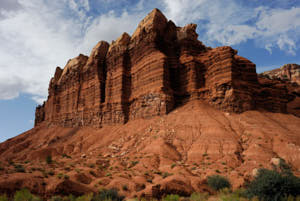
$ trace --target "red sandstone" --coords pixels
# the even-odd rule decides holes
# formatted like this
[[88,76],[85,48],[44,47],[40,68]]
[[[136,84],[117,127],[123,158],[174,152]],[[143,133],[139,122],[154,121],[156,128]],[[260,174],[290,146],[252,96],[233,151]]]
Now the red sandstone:
[[[70,60],[64,68],[57,67],[55,74],[49,85],[49,95],[47,101],[36,109],[35,128],[0,144],[0,162],[6,167],[0,171],[0,193],[12,194],[15,190],[25,187],[45,197],[63,192],[79,194],[95,191],[99,188],[115,187],[128,197],[139,196],[150,196],[159,197],[167,193],[176,193],[187,195],[194,191],[209,191],[204,181],[208,175],[221,174],[230,178],[234,188],[238,188],[253,177],[253,172],[261,167],[271,168],[271,162],[281,158],[289,164],[296,175],[300,175],[300,100],[299,85],[293,84],[295,76],[290,76],[288,80],[276,80],[257,75],[255,64],[237,54],[237,50],[227,47],[208,48],[197,40],[196,25],[190,24],[184,27],[177,27],[172,21],[168,21],[159,10],[155,9],[140,23],[132,36],[125,33],[110,44],[101,40],[93,49],[89,57],[82,55]],[[15,173],[10,161],[23,164],[28,173]],[[56,176],[45,177],[42,171],[33,171],[32,167],[47,171],[52,170]],[[56,177],[60,172],[70,176],[70,180],[61,180]],[[45,158],[50,155],[57,162],[46,165]],[[122,185],[128,185],[128,191],[122,190]],[[166,177],[161,177],[162,173],[168,173]]]

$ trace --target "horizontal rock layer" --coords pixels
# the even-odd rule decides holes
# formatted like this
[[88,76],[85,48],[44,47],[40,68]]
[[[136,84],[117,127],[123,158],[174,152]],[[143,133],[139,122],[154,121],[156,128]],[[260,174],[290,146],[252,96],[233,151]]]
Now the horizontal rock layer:
[[300,65],[296,64],[287,64],[279,68],[269,71],[264,72],[260,74],[261,76],[266,77],[271,79],[275,79],[287,81],[293,82],[298,84],[299,86],[300,82]]
[[101,127],[104,125],[125,123],[131,120],[139,118],[147,118],[168,113],[175,108],[192,100],[202,100],[219,109],[231,112],[241,112],[253,109],[262,108],[276,112],[287,112],[287,104],[291,99],[288,95],[288,90],[283,86],[273,88],[266,87],[258,81],[255,64],[248,60],[237,55],[237,51],[229,47],[208,48],[197,40],[196,25],[190,24],[184,27],[177,27],[172,21],[168,21],[159,10],[155,9],[140,23],[132,36],[125,33],[110,44],[103,41],[99,42],[93,49],[89,57],[82,55],[70,60],[63,69],[57,67],[54,77],[50,80],[48,100],[41,106],[37,106],[35,125],[45,122],[66,127],[87,126]]

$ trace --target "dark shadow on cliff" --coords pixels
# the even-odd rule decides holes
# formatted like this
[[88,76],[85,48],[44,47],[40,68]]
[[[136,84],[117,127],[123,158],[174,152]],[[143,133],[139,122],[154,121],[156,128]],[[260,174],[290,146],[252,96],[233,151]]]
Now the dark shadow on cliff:
[[131,66],[132,68],[131,59],[128,50],[124,53],[123,60],[123,64],[122,85],[122,95],[121,99],[122,111],[124,115],[124,123],[127,123],[129,119],[130,109],[130,105],[129,101],[132,91],[131,86],[132,88],[131,73]]

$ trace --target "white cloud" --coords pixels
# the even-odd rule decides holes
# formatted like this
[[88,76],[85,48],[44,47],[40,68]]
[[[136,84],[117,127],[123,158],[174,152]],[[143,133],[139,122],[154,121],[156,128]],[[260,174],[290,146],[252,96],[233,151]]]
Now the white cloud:
[[50,1],[30,0],[18,0],[22,8],[12,13],[7,14],[0,22],[0,99],[11,99],[19,96],[20,93],[27,93],[32,94],[32,99],[39,103],[43,102],[47,95],[49,81],[54,72],[56,66],[64,67],[68,59],[75,57],[80,53],[88,54],[93,47],[98,41],[103,40],[111,41],[115,39],[125,31],[132,32],[143,14],[135,13],[130,14],[125,11],[120,16],[113,12],[99,16],[93,19],[85,15],[90,9],[88,0],[62,0]]
[[102,15],[95,19],[93,21],[89,27],[87,29],[81,45],[81,49],[85,52],[90,49],[100,40],[105,40],[109,42],[113,41],[111,40],[115,40],[124,32],[128,32],[130,35],[134,31],[137,26],[138,23],[145,13],[141,13],[129,14],[129,13],[125,11],[119,16],[117,16],[115,12],[113,11],[112,11],[108,13],[103,15]]
[[200,35],[200,39],[204,41],[206,44],[213,45],[218,42],[224,45],[235,45],[253,38],[260,46],[265,48],[271,53],[273,48],[278,48],[294,56],[297,48],[297,45],[300,41],[300,7],[293,7],[289,9],[283,9],[263,7],[251,8],[243,6],[240,2],[233,0],[161,0],[165,6],[166,14],[173,20],[181,25],[199,21],[203,23],[199,25],[199,29],[203,35]]
[[[121,12],[112,11],[96,16],[90,16],[93,1],[85,0],[48,0],[44,1],[36,0],[1,0],[0,5],[0,99],[11,99],[16,97],[21,93],[29,93],[36,102],[41,103],[47,95],[48,83],[57,65],[63,67],[69,59],[76,56],[80,53],[89,54],[90,50],[101,40],[111,41],[116,39],[124,32],[132,33],[141,19],[150,11],[145,11],[144,5],[149,5],[147,1],[141,0],[134,6],[130,4],[130,8],[124,8]],[[157,0],[154,5],[162,4],[161,10],[165,12],[167,17],[181,26],[193,22],[198,24],[199,37],[207,46],[220,43],[224,45],[232,45],[241,43],[251,39],[255,40],[261,46],[271,52],[274,48],[278,48],[290,54],[295,54],[300,42],[300,8],[276,9],[261,7],[253,9],[244,7],[235,0]],[[105,4],[124,5],[125,0],[96,0],[107,9]]]
[[260,41],[264,40],[267,47],[273,47],[277,46],[280,49],[294,56],[297,48],[296,44],[300,42],[300,7],[298,8],[294,7],[290,9],[276,9],[260,8],[259,18],[256,24],[259,35],[257,36],[262,37]]
[[2,44],[0,48],[0,78],[1,82],[0,89],[1,92],[5,91],[8,93],[2,93],[1,98],[6,99],[16,97],[20,93],[28,93],[41,96],[46,97],[47,93],[47,86],[51,75],[52,75],[56,65],[64,65],[68,58],[75,56],[80,51],[76,48],[78,41],[77,34],[69,33],[70,30],[80,30],[81,25],[69,20],[61,20],[61,15],[62,11],[56,8],[42,4],[39,0],[31,1],[19,0],[23,8],[11,15],[0,21],[0,43]]

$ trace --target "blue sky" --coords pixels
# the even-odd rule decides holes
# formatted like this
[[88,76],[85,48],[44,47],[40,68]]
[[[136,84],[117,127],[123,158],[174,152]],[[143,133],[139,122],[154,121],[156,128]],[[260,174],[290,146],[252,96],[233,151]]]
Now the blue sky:
[[180,26],[190,23],[198,24],[197,30],[200,40],[205,44],[212,47],[229,45],[238,50],[239,54],[249,59],[255,63],[259,72],[279,67],[287,63],[300,63],[299,55],[300,33],[300,0],[127,0],[0,0],[0,7],[0,141],[3,141],[33,127],[35,106],[47,97],[48,82],[54,73],[56,66],[64,67],[67,61],[81,53],[89,55],[91,49],[98,41],[103,40],[110,42],[125,32],[132,34],[140,20],[154,8],[159,8],[168,18]]

